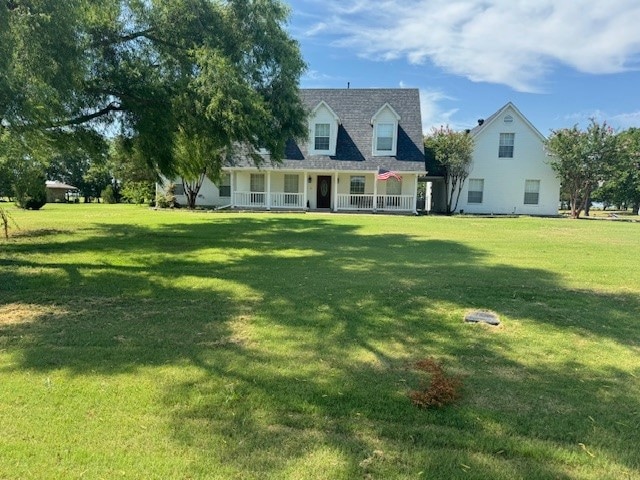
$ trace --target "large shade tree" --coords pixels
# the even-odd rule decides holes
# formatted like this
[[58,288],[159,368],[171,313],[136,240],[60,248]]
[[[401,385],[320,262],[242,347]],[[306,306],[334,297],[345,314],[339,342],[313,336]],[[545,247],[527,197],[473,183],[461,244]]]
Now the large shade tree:
[[[118,132],[130,139],[149,164],[165,175],[176,174],[176,140],[185,133],[208,138],[217,153],[242,144],[257,159],[256,150],[267,147],[275,161],[283,157],[286,139],[305,136],[304,110],[297,92],[299,78],[305,67],[297,43],[289,37],[284,27],[289,9],[278,0],[67,0],[0,0],[0,158],[4,158],[20,144],[38,145],[43,156],[51,155],[65,139],[81,131],[92,130],[109,137]],[[211,172],[219,170],[226,156],[216,154]],[[20,151],[24,159],[34,157],[33,152]]]
[[569,204],[572,218],[578,218],[583,210],[590,204],[591,194],[604,179],[618,158],[619,154],[617,147],[616,137],[613,129],[604,122],[601,124],[592,119],[586,130],[580,130],[576,124],[571,128],[566,128],[552,131],[546,142],[546,149],[550,156],[549,163],[561,181],[562,186],[569,198]]
[[631,128],[617,134],[618,146],[618,154],[617,161],[610,168],[607,176],[602,185],[597,191],[600,201],[620,207],[625,208],[631,207],[632,213],[637,214],[640,208],[640,128]]

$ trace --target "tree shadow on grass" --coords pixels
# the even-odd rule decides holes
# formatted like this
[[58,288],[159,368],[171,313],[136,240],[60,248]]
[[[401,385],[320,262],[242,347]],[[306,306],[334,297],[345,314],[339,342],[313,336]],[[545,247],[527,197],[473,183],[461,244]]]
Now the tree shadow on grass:
[[[637,440],[638,417],[633,418],[638,392],[625,371],[604,367],[600,372],[580,362],[532,367],[513,358],[509,326],[497,332],[462,324],[460,312],[468,308],[488,308],[509,319],[539,324],[541,328],[611,342],[633,349],[639,348],[635,312],[640,311],[640,301],[632,295],[568,291],[554,272],[485,263],[485,253],[456,242],[418,239],[398,234],[360,235],[357,227],[316,218],[266,217],[217,217],[208,223],[167,225],[152,229],[131,225],[100,225],[90,235],[56,241],[56,237],[8,245],[0,260],[3,282],[0,289],[6,305],[36,306],[31,317],[16,322],[0,321],[0,349],[19,352],[19,369],[42,371],[65,368],[77,374],[132,372],[141,367],[189,363],[206,375],[168,386],[164,400],[172,414],[174,438],[191,450],[204,452],[201,465],[226,465],[226,476],[287,477],[297,468],[322,465],[318,478],[366,476],[392,478],[415,476],[422,469],[435,478],[452,477],[452,468],[465,478],[570,478],[565,465],[581,465],[579,444],[590,445],[608,461],[632,470],[640,467],[628,443]],[[420,411],[410,405],[405,394],[419,382],[409,363],[425,356],[437,356],[465,376],[465,401],[442,411]],[[617,320],[614,328],[602,318]]]

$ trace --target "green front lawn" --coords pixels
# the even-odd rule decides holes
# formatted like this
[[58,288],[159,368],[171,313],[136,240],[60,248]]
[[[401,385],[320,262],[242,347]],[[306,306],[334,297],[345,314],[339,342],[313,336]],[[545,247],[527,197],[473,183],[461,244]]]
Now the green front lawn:
[[[378,215],[192,213],[184,211],[155,211],[133,205],[51,205],[38,212],[10,210],[19,227],[8,241],[0,238],[0,478],[33,478],[394,479],[631,479],[640,475],[640,224],[560,219],[384,216]],[[447,372],[463,376],[463,399],[440,410],[421,410],[412,406],[406,394],[424,380],[411,364],[427,356],[443,362]],[[500,327],[465,324],[461,318],[470,309],[493,309],[504,321]]]

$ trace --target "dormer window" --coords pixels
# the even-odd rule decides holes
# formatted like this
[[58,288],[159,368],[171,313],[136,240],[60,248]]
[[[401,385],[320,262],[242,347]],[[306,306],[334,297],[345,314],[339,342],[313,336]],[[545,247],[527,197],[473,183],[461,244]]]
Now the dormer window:
[[313,155],[328,155],[332,156],[336,154],[336,150],[338,129],[340,122],[339,118],[326,102],[322,101],[312,110],[309,120],[309,130],[310,136],[309,153]]
[[372,152],[374,156],[395,156],[397,151],[398,124],[400,117],[388,103],[381,107],[371,119],[371,124],[373,127],[373,139]]
[[382,151],[391,152],[393,148],[394,133],[394,129],[395,125],[388,123],[377,123],[376,142],[376,151]]
[[316,123],[315,126],[314,149],[318,151],[328,151],[330,148],[330,123]]

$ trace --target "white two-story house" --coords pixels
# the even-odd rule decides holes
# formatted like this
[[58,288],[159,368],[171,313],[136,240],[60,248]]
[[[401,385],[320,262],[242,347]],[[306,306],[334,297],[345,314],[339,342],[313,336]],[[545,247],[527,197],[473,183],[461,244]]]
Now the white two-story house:
[[[207,179],[203,184],[196,204],[203,206],[225,206],[238,209],[355,211],[368,212],[416,212],[418,177],[425,174],[425,166],[419,93],[417,89],[301,89],[300,95],[308,111],[308,138],[304,141],[291,141],[287,144],[284,161],[277,163],[270,163],[268,152],[263,152],[266,161],[258,168],[248,157],[238,156],[224,167],[221,181],[216,185]],[[177,202],[186,204],[180,179],[175,179]]]
[[[486,119],[478,121],[478,125],[468,132],[474,137],[475,145],[469,175],[464,184],[455,213],[486,214],[517,214],[547,216],[557,215],[559,206],[560,181],[549,164],[544,148],[545,138],[524,116],[511,101]],[[435,177],[434,182],[434,199],[433,211],[444,210],[444,184]]]

